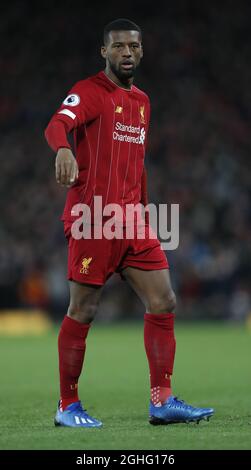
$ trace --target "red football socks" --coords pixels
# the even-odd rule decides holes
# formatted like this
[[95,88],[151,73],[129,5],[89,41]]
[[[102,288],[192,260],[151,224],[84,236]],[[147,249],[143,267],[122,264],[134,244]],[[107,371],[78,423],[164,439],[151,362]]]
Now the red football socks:
[[176,343],[174,333],[174,313],[158,314],[152,314],[148,313],[144,315],[144,338],[145,348],[148,360],[150,372],[151,394],[151,399],[154,405],[160,405],[165,402],[167,398],[171,395],[171,376],[173,371]]
[[86,338],[91,324],[82,324],[66,315],[63,320],[58,339],[59,366],[60,378],[60,391],[61,399],[60,406],[63,410],[70,404],[79,400],[78,393],[78,380],[82,369],[86,346]]

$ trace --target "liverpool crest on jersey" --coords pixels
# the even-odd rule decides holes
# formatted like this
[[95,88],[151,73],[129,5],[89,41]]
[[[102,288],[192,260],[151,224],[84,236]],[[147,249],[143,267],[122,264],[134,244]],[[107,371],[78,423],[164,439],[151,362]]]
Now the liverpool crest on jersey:
[[145,109],[144,105],[142,106],[140,106],[140,122],[143,124],[145,124]]

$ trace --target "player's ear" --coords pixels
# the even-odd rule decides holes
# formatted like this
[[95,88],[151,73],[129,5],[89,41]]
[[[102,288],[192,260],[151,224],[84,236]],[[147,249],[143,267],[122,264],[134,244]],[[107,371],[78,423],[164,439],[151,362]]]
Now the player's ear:
[[143,46],[141,43],[140,57],[141,59],[143,56]]
[[107,56],[107,50],[105,46],[102,46],[101,49],[101,55],[105,60]]

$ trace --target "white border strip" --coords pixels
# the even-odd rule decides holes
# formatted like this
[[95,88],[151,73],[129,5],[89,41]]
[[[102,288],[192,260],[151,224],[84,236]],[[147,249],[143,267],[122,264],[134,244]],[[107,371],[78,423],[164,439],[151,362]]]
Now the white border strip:
[[74,120],[75,120],[76,116],[73,112],[67,109],[64,109],[58,112],[60,113],[57,114],[64,114],[68,116]]

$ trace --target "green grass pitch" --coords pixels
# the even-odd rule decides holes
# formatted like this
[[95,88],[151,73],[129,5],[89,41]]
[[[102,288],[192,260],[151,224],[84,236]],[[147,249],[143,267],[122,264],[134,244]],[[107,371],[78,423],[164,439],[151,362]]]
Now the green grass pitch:
[[105,425],[100,429],[85,429],[55,428],[53,422],[58,396],[57,341],[57,330],[38,337],[1,337],[0,342],[0,368],[1,372],[0,403],[0,449],[78,449],[82,450],[99,449],[169,450],[186,449],[251,449],[251,375],[250,371],[251,351],[251,331],[244,326],[201,324],[178,324],[176,328],[177,349],[173,383],[174,394],[196,406],[213,406],[217,412],[209,422],[152,427],[148,422],[149,378],[143,343],[143,321],[142,324],[117,324],[109,326],[93,325],[88,338],[85,369],[80,382],[80,396],[90,414],[102,420]]

